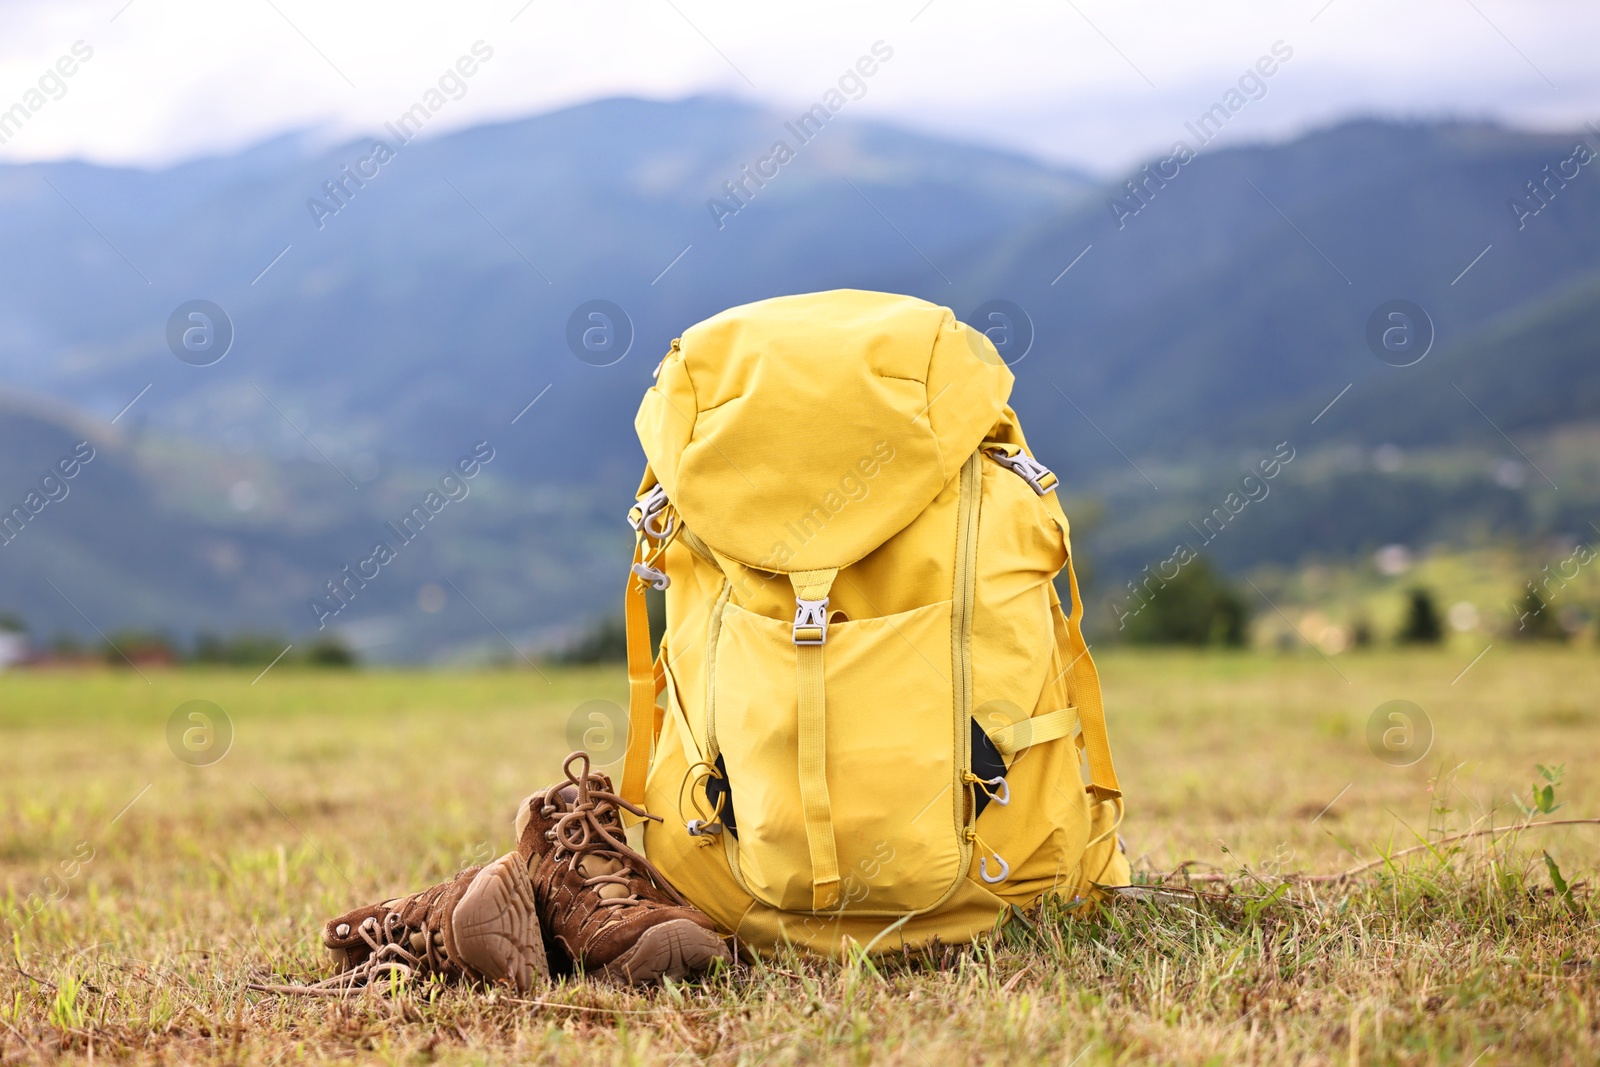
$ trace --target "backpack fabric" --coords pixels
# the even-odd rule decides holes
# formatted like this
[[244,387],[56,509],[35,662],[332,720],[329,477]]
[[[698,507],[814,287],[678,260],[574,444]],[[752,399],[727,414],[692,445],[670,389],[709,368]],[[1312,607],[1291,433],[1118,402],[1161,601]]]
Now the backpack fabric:
[[[1087,900],[1129,876],[1115,836],[1123,805],[1107,742],[1098,678],[1082,636],[1067,522],[1055,494],[1056,476],[1032,458],[1008,401],[1014,378],[987,337],[939,306],[907,296],[845,290],[770,299],[728,310],[687,330],[664,359],[635,419],[648,464],[630,520],[639,534],[627,597],[630,727],[620,795],[660,818],[643,826],[643,851],[681,893],[749,947],[764,952],[786,943],[827,954],[969,940],[992,926],[1009,905],[1028,906],[1050,892]],[[665,589],[666,632],[652,664],[645,586]],[[1064,614],[1053,580],[1066,568],[1074,610]]]

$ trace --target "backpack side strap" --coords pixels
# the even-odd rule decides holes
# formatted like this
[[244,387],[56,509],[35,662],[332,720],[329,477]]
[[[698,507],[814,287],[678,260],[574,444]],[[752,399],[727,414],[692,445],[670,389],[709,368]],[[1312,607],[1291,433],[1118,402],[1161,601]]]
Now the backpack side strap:
[[[631,804],[642,806],[656,728],[656,673],[651,658],[649,625],[644,582],[636,573],[629,572],[625,597],[625,626],[629,683],[629,708],[627,745],[620,796]],[[635,565],[644,563],[645,547],[641,539],[635,555]]]
[[1081,725],[1090,772],[1091,783],[1088,789],[1099,800],[1121,798],[1121,792],[1111,755],[1098,676],[1083,639],[1078,622],[1081,605],[1076,578],[1068,561],[1069,582],[1074,602],[1074,610],[1070,618],[1065,615],[1052,583],[1050,590],[1057,641],[1072,658],[1067,667],[1070,686]]
[[1091,779],[1088,789],[1098,800],[1120,800],[1122,794],[1111,756],[1099,678],[1080,628],[1084,607],[1071,558],[1069,525],[1056,494],[1048,492],[1040,495],[1051,516],[1059,525],[1068,543],[1067,572],[1072,603],[1071,615],[1065,613],[1053,582],[1048,585],[1057,644],[1070,659],[1067,666],[1070,687],[1081,724]]

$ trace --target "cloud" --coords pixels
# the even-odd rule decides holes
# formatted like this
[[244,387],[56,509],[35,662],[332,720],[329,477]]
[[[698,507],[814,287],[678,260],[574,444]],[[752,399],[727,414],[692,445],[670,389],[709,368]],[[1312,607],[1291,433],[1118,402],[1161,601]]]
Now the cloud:
[[791,107],[813,99],[873,40],[887,40],[897,61],[857,113],[1108,171],[1168,148],[1191,112],[1208,104],[1277,39],[1296,48],[1295,65],[1228,135],[1241,138],[1284,136],[1352,113],[1461,114],[1550,127],[1600,119],[1600,82],[1588,53],[1600,24],[1600,10],[1575,0],[1516,6],[1506,0],[1404,4],[1316,0],[1268,6],[1237,0],[1143,2],[1023,0],[996,6],[963,0],[864,5],[837,0],[756,4],[689,0],[596,0],[581,5],[504,0],[478,5],[291,0],[223,5],[195,0],[39,0],[0,6],[0,91],[24,88],[77,39],[96,48],[96,62],[67,97],[0,151],[4,159],[83,158],[151,165],[235,149],[287,130],[319,127],[338,134],[376,129],[476,39],[487,40],[503,60],[437,129],[520,116],[602,96],[674,97],[716,91]]

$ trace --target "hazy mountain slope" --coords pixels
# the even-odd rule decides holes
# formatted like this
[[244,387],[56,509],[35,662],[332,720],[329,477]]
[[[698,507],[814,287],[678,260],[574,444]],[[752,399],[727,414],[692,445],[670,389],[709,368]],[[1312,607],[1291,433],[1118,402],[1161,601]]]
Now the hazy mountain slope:
[[[371,153],[366,139],[312,153],[293,139],[156,173],[60,164],[0,168],[0,209],[19,222],[0,236],[0,284],[11,298],[0,320],[0,370],[6,380],[113,413],[148,382],[156,385],[130,418],[239,443],[293,446],[311,456],[263,393],[336,457],[349,461],[362,453],[433,460],[510,418],[546,384],[555,385],[548,408],[574,419],[534,418],[529,454],[508,460],[530,475],[586,481],[594,468],[538,459],[586,428],[606,428],[592,464],[633,467],[636,452],[620,437],[660,352],[685,325],[734,303],[788,291],[843,285],[895,286],[927,267],[918,249],[955,267],[963,250],[1084,193],[1084,179],[999,153],[837,118],[720,228],[705,203],[787,133],[783,118],[717,99],[669,104],[615,99],[404,145],[384,133],[396,153],[334,214],[314,219],[307,200],[335,204],[322,187]],[[238,329],[234,350],[214,368],[185,367],[165,349],[164,323],[180,301],[209,298],[227,310]],[[614,368],[587,367],[566,350],[566,320],[579,303],[601,296],[625,307],[637,330],[631,354]]]
[[[75,440],[93,440],[98,458],[0,557],[0,609],[18,607],[41,629],[88,629],[61,592],[98,625],[265,626],[303,634],[315,623],[307,604],[480,440],[497,450],[485,476],[336,618],[381,655],[432,655],[558,635],[560,627],[613,610],[628,538],[619,518],[641,464],[630,421],[657,358],[683,326],[729,305],[778,293],[847,285],[913,292],[969,313],[990,297],[1021,303],[1038,329],[1013,397],[1038,454],[1063,472],[1069,495],[1099,500],[1104,521],[1078,536],[1102,592],[1165,556],[1232,486],[1241,461],[1289,440],[1300,457],[1208,550],[1227,569],[1439,538],[1572,533],[1600,494],[1585,465],[1600,402],[1597,380],[1600,179],[1586,166],[1519,232],[1506,200],[1571,153],[1572,139],[1473,126],[1354,122],[1285,144],[1203,152],[1120,227],[1105,202],[1116,190],[1012,156],[840,118],[718,226],[705,203],[785,135],[784,117],[713,99],[666,104],[617,99],[406,145],[319,228],[305,202],[372,149],[366,140],[322,148],[296,137],[154,173],[67,163],[0,167],[0,381],[34,392],[0,408],[0,500],[19,500]],[[1437,324],[1436,349],[1415,368],[1388,368],[1365,347],[1367,315],[1392,296],[1419,301]],[[163,330],[174,307],[199,296],[225,306],[238,332],[231,353],[214,367],[188,367],[168,352]],[[593,297],[622,304],[636,327],[632,351],[613,367],[588,366],[567,351],[567,316]],[[1550,472],[1561,492],[1502,466],[1523,462],[1452,383]],[[420,610],[422,586],[445,590],[443,610]],[[1405,446],[1401,465],[1373,460],[1383,443]],[[108,420],[149,386],[114,429]]]
[[[187,641],[199,629],[275,630],[297,640],[318,632],[318,615],[309,606],[314,597],[332,609],[326,582],[343,580],[343,567],[358,568],[379,540],[396,550],[373,580],[346,588],[349,603],[324,620],[371,655],[383,658],[442,657],[471,646],[510,656],[497,627],[521,644],[553,643],[567,627],[606,609],[596,592],[618,590],[629,539],[612,503],[584,488],[541,489],[506,479],[494,470],[516,443],[515,435],[498,437],[494,458],[406,542],[390,524],[399,525],[439,482],[457,457],[431,468],[408,465],[351,487],[325,466],[199,447],[195,442],[107,428],[102,421],[71,414],[35,398],[0,393],[0,503],[24,507],[28,491],[62,493],[58,483],[39,484],[80,442],[88,442],[93,457],[65,482],[66,493],[24,522],[13,520],[10,542],[0,547],[0,611],[18,612],[41,638],[62,630],[93,639],[126,627],[160,627]],[[435,586],[443,608],[426,612],[418,606],[422,586]]]
[[1331,430],[1352,436],[1381,437],[1406,445],[1446,442],[1500,442],[1495,427],[1512,435],[1568,423],[1600,420],[1600,276],[1598,272],[1548,297],[1497,319],[1491,327],[1456,346],[1445,346],[1413,367],[1387,369],[1357,386],[1328,416]]
[[1082,542],[1111,573],[1125,577],[1166,556],[1178,540],[1204,548],[1228,569],[1298,561],[1309,556],[1342,557],[1396,542],[1420,548],[1432,543],[1475,544],[1498,538],[1593,539],[1600,516],[1600,277],[1597,273],[1543,300],[1509,311],[1463,341],[1441,345],[1413,367],[1388,367],[1356,384],[1320,416],[1321,403],[1279,405],[1253,415],[1236,428],[1244,439],[1289,441],[1298,453],[1261,502],[1250,504],[1210,542],[1196,528],[1237,484],[1251,453],[1169,471],[1157,470],[1164,489],[1157,493],[1127,468],[1098,482],[1106,519]]
[[[1119,230],[1104,202],[1072,210],[995,256],[986,290],[1007,295],[1030,310],[1039,333],[1035,348],[1018,373],[1039,384],[1021,403],[1028,425],[1047,427],[1041,445],[1098,468],[1121,460],[1049,387],[1054,381],[1080,404],[1098,408],[1102,428],[1126,452],[1176,459],[1197,447],[1258,443],[1234,431],[1267,407],[1295,398],[1319,407],[1347,384],[1388,371],[1365,346],[1365,320],[1380,303],[1399,296],[1428,308],[1442,345],[1465,338],[1492,318],[1600,268],[1600,176],[1587,167],[1520,233],[1506,201],[1545,166],[1570,156],[1573,138],[1529,135],[1480,127],[1352,123],[1284,145],[1202,153]],[[1050,281],[1089,244],[1092,250],[1058,283]],[[1495,246],[1454,286],[1451,281],[1491,242]]]

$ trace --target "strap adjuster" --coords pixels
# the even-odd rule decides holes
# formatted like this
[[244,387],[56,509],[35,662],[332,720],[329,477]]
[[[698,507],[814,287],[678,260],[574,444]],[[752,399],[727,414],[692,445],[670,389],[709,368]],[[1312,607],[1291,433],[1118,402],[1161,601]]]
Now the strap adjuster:
[[676,515],[666,512],[671,503],[663,486],[658,483],[628,511],[628,524],[637,532],[641,532],[657,540],[666,540],[676,527]]
[[819,600],[808,600],[797,597],[795,618],[793,628],[793,644],[798,645],[824,645],[826,637],[829,598],[825,597]]
[[1020,451],[1015,455],[1008,455],[1001,449],[990,449],[987,453],[994,461],[1012,471],[1024,479],[1037,495],[1043,495],[1055,489],[1058,483],[1058,479],[1051,470],[1035,459]]
[[644,581],[657,591],[664,591],[670,584],[670,577],[663,571],[643,563],[634,563],[630,568],[632,573]]

